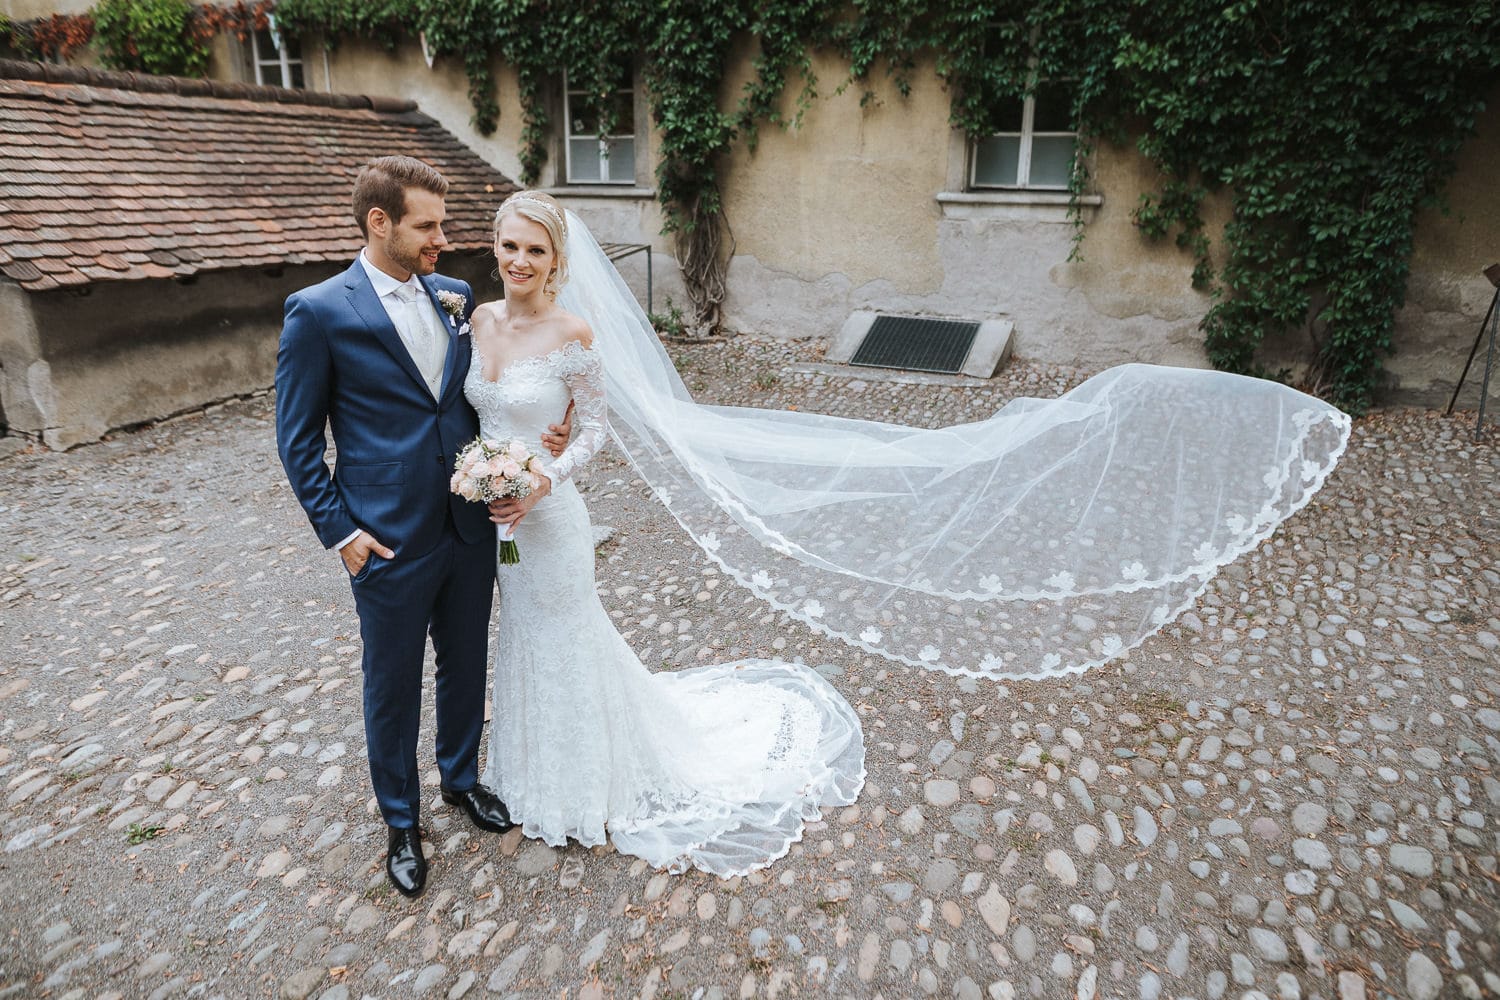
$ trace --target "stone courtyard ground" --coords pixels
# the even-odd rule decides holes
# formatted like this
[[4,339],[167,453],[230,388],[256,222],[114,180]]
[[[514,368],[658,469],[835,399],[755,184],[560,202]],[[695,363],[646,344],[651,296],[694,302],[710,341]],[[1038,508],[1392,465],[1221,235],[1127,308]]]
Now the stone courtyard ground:
[[[624,634],[654,669],[762,655],[800,659],[822,671],[861,711],[870,779],[857,805],[825,815],[783,861],[753,877],[667,876],[616,854],[480,834],[437,799],[435,770],[423,811],[434,859],[426,897],[412,903],[388,891],[381,866],[385,841],[365,772],[356,619],[338,561],[318,548],[275,458],[269,397],[231,404],[65,453],[14,453],[0,469],[0,997],[885,997],[1500,998],[1500,486],[1494,442],[1473,443],[1473,418],[1390,410],[1356,421],[1350,452],[1315,502],[1213,583],[1195,609],[1122,662],[1078,678],[1002,685],[913,672],[834,645],[767,610],[712,569],[616,455],[606,451],[581,480],[596,523],[616,529],[599,550],[599,593]],[[1017,361],[992,383],[828,367],[813,346],[741,339],[674,349],[685,379],[702,400],[798,407],[926,425],[978,419],[1015,395],[1055,395],[1086,374]]]

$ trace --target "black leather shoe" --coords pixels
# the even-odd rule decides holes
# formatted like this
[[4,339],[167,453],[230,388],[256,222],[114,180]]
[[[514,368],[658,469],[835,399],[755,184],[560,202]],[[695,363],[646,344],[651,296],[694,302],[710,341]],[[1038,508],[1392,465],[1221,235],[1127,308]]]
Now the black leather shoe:
[[450,805],[461,806],[475,825],[482,829],[503,834],[514,827],[506,806],[494,793],[482,785],[477,785],[473,788],[463,791],[441,790],[442,801]]
[[420,832],[416,827],[408,828],[389,827],[388,832],[388,853],[386,861],[386,872],[390,881],[401,894],[408,897],[419,897],[425,889],[427,873],[427,863],[423,852]]

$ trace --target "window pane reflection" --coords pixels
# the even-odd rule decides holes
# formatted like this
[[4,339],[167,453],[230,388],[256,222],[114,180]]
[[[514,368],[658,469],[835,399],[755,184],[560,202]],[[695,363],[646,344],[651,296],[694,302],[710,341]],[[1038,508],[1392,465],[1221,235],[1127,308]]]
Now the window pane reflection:
[[595,138],[569,139],[570,154],[569,179],[574,182],[597,182],[603,179],[600,175],[601,160],[599,153],[599,141]]
[[982,140],[977,144],[974,169],[974,185],[979,186],[1012,186],[1017,185],[1020,144],[1019,136],[1001,135]]
[[1070,179],[1075,143],[1074,136],[1038,136],[1033,138],[1029,184],[1033,187],[1067,187]]

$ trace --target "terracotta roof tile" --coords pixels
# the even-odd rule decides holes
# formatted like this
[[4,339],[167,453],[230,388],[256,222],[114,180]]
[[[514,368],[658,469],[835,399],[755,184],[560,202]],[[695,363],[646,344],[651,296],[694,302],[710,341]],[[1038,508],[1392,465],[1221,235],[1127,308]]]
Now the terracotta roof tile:
[[517,187],[410,102],[160,77],[0,60],[0,273],[33,291],[97,281],[158,278],[246,266],[350,259],[362,242],[349,210],[350,185],[360,165],[371,157],[398,152],[420,157],[444,172],[451,184],[445,233],[457,250],[483,250],[490,246],[489,220],[496,204]]
[[42,279],[44,275],[35,265],[26,261],[13,261],[6,264],[0,270],[15,281],[25,283]]

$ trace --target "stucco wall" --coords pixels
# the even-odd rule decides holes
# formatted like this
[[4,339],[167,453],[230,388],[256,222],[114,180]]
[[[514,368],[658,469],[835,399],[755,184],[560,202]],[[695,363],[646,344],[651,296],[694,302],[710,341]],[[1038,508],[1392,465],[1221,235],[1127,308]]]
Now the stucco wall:
[[303,46],[304,66],[316,67],[310,84],[340,93],[390,96],[415,100],[423,112],[437,119],[461,141],[509,177],[519,177],[522,122],[516,98],[516,80],[514,71],[497,63],[494,67],[501,101],[501,114],[494,134],[481,135],[471,124],[472,108],[467,95],[467,81],[461,62],[451,57],[438,59],[430,69],[415,41],[391,52],[376,44],[355,39],[344,39],[328,52],[329,77],[323,75],[323,46],[315,39],[307,39]]
[[64,448],[97,439],[111,429],[160,418],[216,400],[268,387],[272,379],[282,302],[287,294],[336,270],[330,266],[294,268],[275,278],[256,271],[205,274],[189,285],[171,281],[104,283],[90,287],[85,296],[69,289],[29,295],[38,333],[39,361],[47,366],[53,407],[44,426],[18,428],[39,433],[49,447]]
[[14,21],[20,21],[46,17],[56,14],[75,15],[85,13],[95,5],[96,0],[0,0],[0,13]]
[[826,93],[815,101],[797,132],[765,127],[756,153],[736,146],[725,175],[726,208],[739,250],[730,269],[728,319],[736,330],[781,336],[831,337],[855,309],[1014,321],[1018,354],[1043,360],[1096,366],[1138,359],[1189,366],[1206,363],[1195,327],[1208,301],[1187,282],[1192,265],[1177,249],[1145,242],[1128,218],[1150,169],[1132,150],[1101,147],[1094,158],[1096,204],[1084,210],[1087,227],[1081,261],[1069,262],[1074,232],[1061,199],[945,199],[963,190],[965,145],[948,124],[949,98],[929,64],[915,69],[911,96],[903,98],[883,77],[869,82],[876,99],[863,102],[859,86],[833,93],[848,67],[826,56],[814,65]]
[[[1069,261],[1073,232],[1063,208],[1004,198],[946,197],[963,189],[963,140],[948,127],[949,99],[929,65],[917,66],[908,99],[883,78],[870,82],[876,99],[862,105],[859,87],[831,93],[847,69],[826,57],[814,66],[824,89],[795,133],[765,127],[757,153],[736,146],[724,181],[726,208],[739,249],[730,270],[727,322],[734,329],[778,336],[831,337],[856,309],[1013,320],[1019,356],[1093,367],[1133,360],[1192,366],[1207,365],[1199,324],[1212,300],[1191,287],[1192,258],[1169,240],[1149,242],[1130,220],[1142,191],[1155,188],[1154,168],[1132,148],[1099,144],[1091,161],[1096,205],[1086,208],[1081,260]],[[1494,290],[1480,271],[1500,257],[1500,198],[1495,198],[1493,165],[1500,161],[1500,96],[1497,91],[1445,189],[1442,204],[1421,213],[1406,304],[1398,314],[1384,397],[1419,404],[1446,403]],[[1313,346],[1305,331],[1294,331],[1271,346],[1276,365],[1311,361]],[[1228,219],[1228,199],[1220,196],[1206,206],[1207,231],[1215,237]],[[1477,404],[1477,368],[1460,403]]]
[[[1457,172],[1444,188],[1442,204],[1425,209],[1418,219],[1406,305],[1398,314],[1394,339],[1396,353],[1386,362],[1392,393],[1401,399],[1432,405],[1447,405],[1495,290],[1482,273],[1483,268],[1500,260],[1500,170],[1500,91],[1498,87],[1478,121],[1478,130],[1461,151]],[[1482,346],[1458,402],[1461,407],[1476,408],[1484,355]],[[1500,396],[1499,379],[1491,391],[1491,406]]]
[[0,278],[0,411],[11,432],[39,439],[41,428],[48,426],[55,411],[55,399],[51,391],[51,379],[46,361],[42,359],[39,338],[30,298],[20,287],[7,279]]
[[[875,82],[876,99],[861,107],[859,86],[818,98],[796,132],[764,125],[757,151],[752,155],[744,144],[735,145],[725,175],[725,208],[733,223],[739,251],[773,272],[810,277],[822,274],[840,274],[854,287],[884,280],[899,294],[927,294],[941,286],[944,266],[936,237],[941,216],[933,196],[944,188],[948,127],[945,93],[924,67],[913,74],[913,94],[904,102],[884,80]],[[841,60],[825,56],[816,59],[814,69],[827,93],[848,70]],[[726,88],[726,96],[738,95],[741,80],[737,77]]]
[[[28,295],[13,285],[0,285],[0,357],[4,410],[13,432],[43,440],[51,448],[65,448],[98,439],[110,430],[168,416],[216,401],[268,388],[272,385],[285,296],[343,270],[344,263],[290,267],[279,273],[248,270],[203,274],[190,284],[168,281],[103,283],[90,287],[87,295],[65,290]],[[469,280],[480,300],[501,294],[489,275],[494,262],[486,256],[449,253],[440,264],[442,272]]]
[[[1094,367],[1132,360],[1198,366],[1207,364],[1198,325],[1211,300],[1190,288],[1191,258],[1170,242],[1148,242],[1130,221],[1141,191],[1154,187],[1153,169],[1132,148],[1101,145],[1094,151],[1092,193],[1079,260],[1069,260],[1074,235],[1063,206],[1023,197],[976,197],[964,192],[964,141],[948,125],[950,99],[928,62],[911,71],[912,94],[904,98],[878,70],[871,78],[874,100],[863,102],[859,84],[835,94],[848,69],[841,59],[822,54],[814,62],[822,91],[795,132],[764,125],[756,153],[738,143],[724,162],[721,186],[737,252],[728,271],[727,324],[731,330],[789,337],[832,337],[854,309],[1012,320],[1019,356]],[[1500,199],[1493,197],[1493,164],[1500,161],[1500,95],[1497,91],[1444,194],[1448,211],[1426,210],[1418,228],[1407,303],[1397,316],[1394,353],[1387,366],[1390,398],[1418,402],[1445,401],[1493,291],[1479,271],[1500,256]],[[466,79],[457,59],[440,59],[429,69],[415,40],[392,52],[349,38],[326,53],[318,39],[306,39],[302,53],[309,87],[410,98],[507,175],[518,177],[522,114],[513,71],[496,65],[500,121],[495,134],[483,137],[472,126]],[[540,180],[586,220],[601,240],[652,244],[656,309],[663,311],[668,297],[686,303],[652,187],[657,138],[646,136],[650,148],[635,191],[558,187],[554,164]],[[722,104],[731,109],[750,73],[753,44],[747,41],[733,57]],[[1305,362],[1312,350],[1304,333],[1296,332],[1275,344],[1275,364]],[[620,265],[642,302],[646,301],[645,258],[637,254]],[[233,49],[219,44],[213,74],[235,77]],[[1227,208],[1221,198],[1209,207],[1210,232],[1223,225]],[[56,1],[30,0],[12,6],[58,9]],[[782,101],[790,113],[797,83],[794,79]]]
[[[500,114],[495,132],[485,137],[471,123],[472,108],[467,95],[467,78],[458,59],[439,57],[429,69],[418,44],[403,45],[393,52],[368,42],[345,40],[328,52],[326,67],[320,40],[304,40],[303,57],[310,86],[341,92],[410,98],[505,175],[521,181],[520,153],[524,110],[519,100],[515,70],[498,63],[494,65]],[[681,303],[684,289],[671,254],[671,241],[661,236],[661,214],[650,185],[649,166],[643,169],[638,188],[558,186],[559,165],[551,159],[543,167],[539,185],[557,194],[566,206],[580,215],[600,242],[652,244],[651,289],[644,252],[620,261],[620,270],[644,307],[651,298],[660,312],[669,298]],[[646,164],[654,162],[655,138],[649,135],[639,140],[647,143]],[[552,109],[553,120],[561,120],[560,110]],[[642,106],[640,120],[647,120]]]
[[[927,73],[917,72],[910,101],[897,113],[884,105],[895,97],[890,87],[876,84],[878,99],[860,107],[860,88],[851,86],[843,95],[818,97],[796,131],[764,125],[754,154],[743,144],[734,146],[723,173],[725,212],[733,229],[737,253],[730,267],[726,316],[731,329],[791,338],[832,336],[852,309],[888,309],[939,295],[944,284],[945,264],[940,243],[941,213],[933,194],[943,189],[948,129],[939,86]],[[825,93],[848,72],[841,61],[820,55],[813,64]],[[724,95],[732,101],[748,78],[748,53],[741,53]],[[962,310],[961,304],[947,303],[943,312]],[[789,114],[793,95],[782,96]]]

